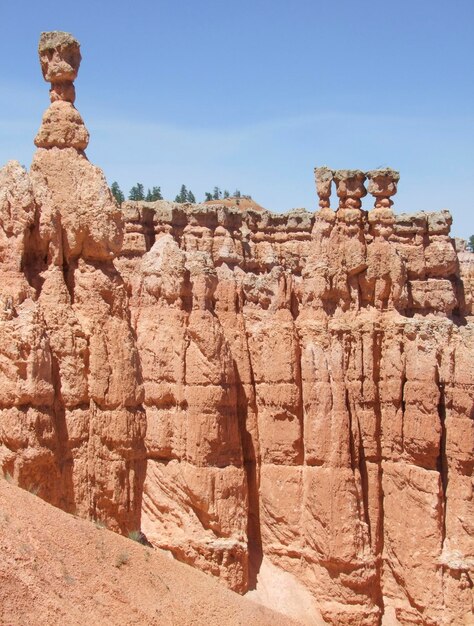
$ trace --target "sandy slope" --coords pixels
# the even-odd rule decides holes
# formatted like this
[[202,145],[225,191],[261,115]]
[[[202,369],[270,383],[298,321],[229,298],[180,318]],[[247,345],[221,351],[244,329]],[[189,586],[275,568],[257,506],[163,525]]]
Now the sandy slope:
[[0,625],[11,626],[98,624],[102,626],[119,624],[123,625],[198,626],[288,626],[296,622],[255,604],[226,589],[214,579],[168,557],[166,553],[153,550],[54,508],[33,495],[0,479]]

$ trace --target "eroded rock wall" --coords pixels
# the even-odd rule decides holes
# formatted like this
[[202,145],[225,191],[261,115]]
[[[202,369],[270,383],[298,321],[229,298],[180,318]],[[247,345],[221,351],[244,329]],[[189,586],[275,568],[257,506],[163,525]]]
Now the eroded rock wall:
[[[89,136],[74,103],[74,81],[80,61],[79,43],[66,33],[47,33],[40,41],[40,58],[52,101],[44,116],[30,173],[11,161],[0,172],[0,463],[4,474],[62,509],[99,521],[122,533],[143,528],[149,540],[242,593],[257,586],[262,572],[277,572],[313,596],[318,616],[335,625],[460,624],[472,622],[474,550],[473,470],[474,414],[472,296],[472,255],[450,238],[449,212],[394,215],[391,208],[399,174],[388,169],[366,173],[376,206],[369,212],[360,209],[366,175],[358,170],[318,169],[319,212],[297,210],[283,216],[224,205],[181,205],[167,202],[114,204],[102,172],[88,162],[84,152]],[[329,207],[331,181],[335,180],[340,201],[336,212]]]
[[[196,521],[219,538],[228,533],[243,533],[248,546],[249,584],[254,584],[263,554],[304,583],[315,596],[326,621],[336,624],[421,623],[425,624],[462,623],[472,606],[472,468],[473,431],[472,334],[458,257],[449,234],[450,218],[448,212],[394,216],[388,207],[364,213],[358,209],[321,210],[315,214],[297,210],[285,216],[231,209],[223,206],[183,206],[165,202],[124,204],[125,230],[124,245],[116,264],[128,285],[139,348],[144,375],[159,385],[169,378],[168,368],[181,373],[181,397],[195,388],[193,377],[205,375],[213,363],[220,362],[219,395],[199,390],[202,403],[197,414],[189,404],[163,407],[146,391],[148,465],[141,523],[153,540],[208,571],[214,571],[213,556],[204,564],[171,542],[180,536],[190,550],[189,533],[196,538]],[[193,440],[197,431],[203,447],[213,432],[222,449],[221,466],[215,459],[200,457],[219,474],[239,468],[234,451],[225,452],[228,438],[217,432],[205,416],[216,413],[226,388],[234,388],[228,416],[238,422],[246,480],[238,484],[242,494],[239,510],[233,491],[208,493],[204,479],[201,488],[216,517],[204,517],[192,482],[174,468],[200,464],[175,447],[176,427],[169,428],[170,419],[183,411],[190,417],[180,435]],[[189,319],[197,308],[207,329],[199,360],[190,363],[181,344],[193,345],[195,330],[184,341],[182,317]],[[199,255],[201,280],[206,285],[217,282],[214,289],[193,288],[192,262]],[[143,303],[152,291],[164,304],[148,312]],[[224,512],[213,503],[227,499],[231,525],[224,530]],[[158,456],[153,443],[158,431],[161,443]],[[169,507],[181,513],[172,522]],[[225,348],[215,349],[216,336]],[[182,492],[183,480],[193,486]],[[242,526],[248,505],[247,527]],[[192,548],[205,557],[204,548]]]

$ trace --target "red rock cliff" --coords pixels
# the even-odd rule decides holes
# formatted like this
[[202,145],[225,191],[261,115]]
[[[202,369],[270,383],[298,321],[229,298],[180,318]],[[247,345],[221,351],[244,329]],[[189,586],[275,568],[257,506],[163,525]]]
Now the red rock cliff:
[[[101,171],[89,163],[84,152],[89,137],[74,103],[73,83],[80,61],[78,42],[61,32],[42,35],[40,51],[44,76],[52,83],[51,105],[44,115],[30,174],[12,161],[0,171],[1,334],[0,464],[21,486],[39,488],[39,496],[68,511],[103,521],[123,534],[141,527],[153,543],[172,551],[176,557],[217,576],[241,593],[254,588],[266,562],[285,572],[308,590],[323,618],[329,624],[464,624],[472,620],[473,541],[474,339],[472,322],[472,257],[451,240],[449,212],[394,215],[391,207],[398,180],[396,171],[316,170],[320,209],[316,214],[300,210],[283,215],[219,205],[181,205],[167,202],[114,204]],[[361,210],[366,178],[376,206],[368,212]],[[340,201],[336,212],[328,206],[333,181]]]

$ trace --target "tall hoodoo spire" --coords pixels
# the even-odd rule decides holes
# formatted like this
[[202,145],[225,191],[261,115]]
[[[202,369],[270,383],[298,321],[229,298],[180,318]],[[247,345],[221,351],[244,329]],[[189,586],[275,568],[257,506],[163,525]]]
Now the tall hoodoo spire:
[[88,146],[89,134],[79,113],[73,105],[75,98],[75,88],[73,83],[77,76],[81,60],[80,44],[71,34],[59,31],[42,32],[39,43],[38,50],[43,77],[46,81],[51,83],[50,94],[51,105],[45,112],[40,129],[35,139],[35,145],[40,148],[74,148],[82,152]]

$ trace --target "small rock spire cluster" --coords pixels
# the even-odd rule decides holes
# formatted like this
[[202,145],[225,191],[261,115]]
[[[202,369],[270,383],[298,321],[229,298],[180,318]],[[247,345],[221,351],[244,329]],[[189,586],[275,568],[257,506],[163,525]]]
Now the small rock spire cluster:
[[43,77],[46,81],[51,83],[50,92],[51,105],[44,114],[40,129],[35,139],[35,145],[40,148],[73,148],[79,151],[84,151],[89,141],[89,134],[79,113],[74,107],[75,95],[74,81],[77,77],[81,59],[79,42],[69,33],[58,31],[42,32],[39,43],[38,50]]
[[[325,166],[314,168],[317,192],[319,197],[319,208],[324,209],[330,207],[330,201],[332,182],[335,182],[337,195],[339,199],[338,209],[360,209],[362,205],[361,199],[367,195],[367,190],[375,199],[374,209],[390,208],[393,204],[391,197],[397,193],[397,186],[400,176],[398,172],[390,168],[377,169],[366,172],[359,170],[332,170]],[[369,182],[367,188],[363,185],[367,178]]]

